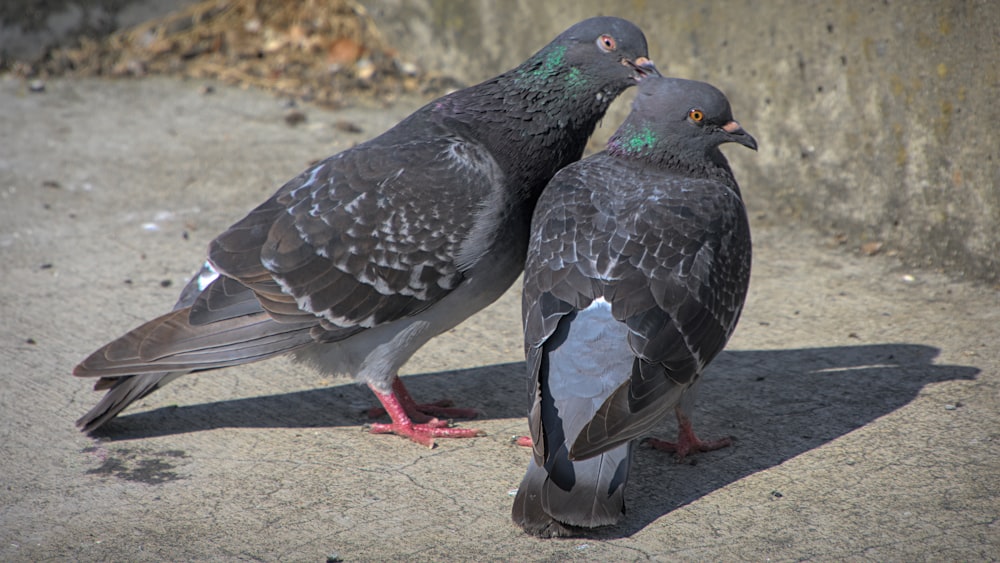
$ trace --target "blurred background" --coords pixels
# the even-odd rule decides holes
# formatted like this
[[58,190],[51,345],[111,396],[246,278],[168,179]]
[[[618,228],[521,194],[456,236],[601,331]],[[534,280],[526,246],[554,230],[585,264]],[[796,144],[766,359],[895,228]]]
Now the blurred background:
[[[862,255],[897,254],[906,265],[935,269],[951,276],[1000,287],[1000,143],[995,126],[1000,120],[1000,4],[991,0],[894,2],[770,0],[669,1],[523,0],[349,0],[286,2],[278,0],[132,0],[7,0],[0,5],[0,71],[23,80],[26,91],[44,89],[45,80],[62,75],[124,77],[169,74],[241,84],[328,107],[392,103],[404,94],[430,98],[510,69],[576,21],[595,15],[616,15],[635,21],[647,34],[651,56],[664,74],[711,82],[729,94],[736,118],[760,141],[760,152],[729,150],[754,223],[800,225],[821,232],[828,244]],[[597,150],[625,115],[631,96],[625,96],[612,108],[591,145]]]

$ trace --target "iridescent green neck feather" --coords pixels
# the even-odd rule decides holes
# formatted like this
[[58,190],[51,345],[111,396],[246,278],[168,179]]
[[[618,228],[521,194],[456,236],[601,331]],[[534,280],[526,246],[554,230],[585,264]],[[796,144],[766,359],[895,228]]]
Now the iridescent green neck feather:
[[554,86],[565,85],[570,95],[576,95],[578,91],[588,84],[588,80],[577,66],[568,66],[566,59],[567,46],[557,45],[545,51],[540,52],[520,68],[516,72],[515,82],[526,86],[531,90],[552,90]]
[[620,154],[628,156],[637,156],[645,152],[649,152],[656,144],[658,140],[657,136],[648,126],[644,125],[638,127],[634,125],[626,123],[619,130],[609,141],[608,150],[615,154]]

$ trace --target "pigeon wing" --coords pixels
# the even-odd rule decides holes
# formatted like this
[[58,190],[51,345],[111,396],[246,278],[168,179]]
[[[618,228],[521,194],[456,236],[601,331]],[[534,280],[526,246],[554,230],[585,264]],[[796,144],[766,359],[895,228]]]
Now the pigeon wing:
[[[321,341],[338,340],[361,330],[415,314],[437,302],[461,283],[465,274],[488,250],[505,205],[502,173],[492,156],[478,144],[427,123],[410,119],[397,126],[406,129],[424,127],[420,134],[401,142],[391,133],[323,161],[288,183],[274,196],[211,243],[209,258],[219,271],[252,289],[264,308],[279,321],[292,322],[304,316],[320,317],[322,329],[313,333]],[[223,287],[203,294],[199,301],[207,304]]]
[[572,458],[588,458],[643,434],[669,413],[709,362],[723,349],[737,322],[748,286],[750,267],[750,233],[743,202],[732,188],[710,180],[686,180],[675,176],[645,188],[650,195],[641,201],[625,226],[627,251],[617,256],[605,298],[611,303],[614,316],[629,327],[629,343],[636,356],[630,378],[606,400],[591,422],[581,433],[570,452]]

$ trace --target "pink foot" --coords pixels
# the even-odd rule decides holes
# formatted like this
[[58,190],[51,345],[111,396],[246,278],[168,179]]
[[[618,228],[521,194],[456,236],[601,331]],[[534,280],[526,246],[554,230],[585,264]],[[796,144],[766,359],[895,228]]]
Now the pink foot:
[[[450,408],[454,402],[446,399],[437,401],[433,403],[417,404],[399,377],[396,377],[393,382],[393,392],[398,398],[405,412],[410,419],[418,423],[426,423],[435,418],[475,418],[480,413],[476,410],[469,408]],[[376,418],[388,414],[388,410],[384,407],[372,407],[367,413],[370,418]]]
[[533,447],[533,439],[529,436],[518,436],[514,438],[514,443],[519,446],[524,447],[529,447],[529,448]]
[[389,424],[380,423],[372,424],[370,428],[371,433],[382,434],[390,433],[406,437],[415,442],[430,448],[434,446],[434,438],[440,437],[447,438],[463,438],[481,436],[486,434],[478,429],[455,428],[449,427],[448,422],[424,416],[418,423],[414,423],[407,413],[402,401],[392,392],[384,394],[370,386],[392,420]]
[[677,442],[670,442],[653,438],[644,441],[654,448],[669,452],[674,452],[678,461],[683,460],[690,452],[705,452],[717,450],[731,445],[733,441],[728,437],[717,440],[707,441],[700,440],[695,434],[691,422],[678,408],[676,411],[679,429]]

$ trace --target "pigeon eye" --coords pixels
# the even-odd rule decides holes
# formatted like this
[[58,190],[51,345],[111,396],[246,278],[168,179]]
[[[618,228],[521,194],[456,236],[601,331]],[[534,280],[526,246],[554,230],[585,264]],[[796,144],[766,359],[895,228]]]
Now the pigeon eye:
[[704,112],[697,108],[689,110],[688,115],[689,119],[696,123],[701,123],[704,119]]
[[600,36],[597,41],[597,45],[602,51],[607,52],[615,51],[617,47],[616,40],[611,36],[606,34]]

